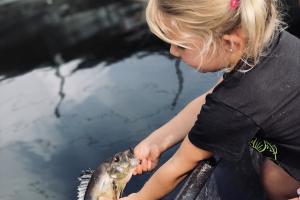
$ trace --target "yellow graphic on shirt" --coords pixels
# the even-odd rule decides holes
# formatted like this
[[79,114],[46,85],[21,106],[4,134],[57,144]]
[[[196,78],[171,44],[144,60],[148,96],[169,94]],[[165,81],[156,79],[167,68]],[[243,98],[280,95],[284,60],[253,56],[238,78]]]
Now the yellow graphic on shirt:
[[269,142],[265,140],[264,140],[254,137],[250,142],[249,144],[252,148],[266,156],[274,160],[277,160],[277,155],[278,153],[276,145],[272,144]]

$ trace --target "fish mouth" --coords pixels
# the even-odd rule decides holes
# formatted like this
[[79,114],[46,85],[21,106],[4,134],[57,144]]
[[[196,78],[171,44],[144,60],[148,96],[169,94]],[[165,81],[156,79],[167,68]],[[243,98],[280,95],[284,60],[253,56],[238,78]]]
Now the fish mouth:
[[131,166],[135,167],[139,164],[140,164],[139,158],[138,160],[136,157],[135,157],[133,148],[129,148],[128,154],[129,152],[128,156],[130,157],[130,162]]
[[136,167],[139,163],[140,165],[140,161],[136,158],[132,158],[134,159],[131,159],[130,163],[132,167]]

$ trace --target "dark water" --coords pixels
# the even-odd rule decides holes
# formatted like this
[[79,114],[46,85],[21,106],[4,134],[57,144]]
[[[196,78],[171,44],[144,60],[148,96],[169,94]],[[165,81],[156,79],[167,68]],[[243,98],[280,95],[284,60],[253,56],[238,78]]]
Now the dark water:
[[[62,65],[57,69],[50,67],[34,70],[21,76],[5,80],[0,82],[1,104],[0,111],[2,115],[0,134],[1,139],[0,144],[0,199],[6,200],[21,199],[55,199],[59,200],[68,199],[75,199],[77,179],[82,169],[94,168],[102,161],[117,152],[133,146],[152,131],[168,120],[189,101],[209,88],[218,76],[214,74],[200,74],[181,63],[177,70],[174,61],[165,56],[154,54],[140,58],[141,52],[119,62],[106,66],[101,63],[92,68],[71,73],[81,59],[76,59]],[[138,188],[144,178],[140,177],[135,185],[131,185],[132,190]],[[58,69],[60,76],[56,75]],[[61,93],[65,94],[63,100]]]
[[[117,152],[134,146],[154,130],[166,122],[190,101],[210,88],[221,74],[201,74],[168,56],[166,47],[150,34],[141,17],[142,6],[133,4],[120,4],[120,1],[102,1],[90,0],[83,3],[79,0],[69,1],[42,0],[6,1],[1,0],[0,4],[1,26],[0,31],[2,38],[0,45],[0,111],[1,115],[0,126],[0,200],[43,200],[52,199],[59,200],[76,199],[77,178],[83,169],[94,168],[101,162]],[[250,157],[246,155],[244,160],[239,163],[222,162],[216,170],[207,186],[202,192],[203,199],[241,199],[261,199],[263,194],[256,175],[249,163]],[[135,176],[128,185],[125,194],[137,191],[145,182],[151,173]],[[176,146],[162,156],[162,162],[169,158],[176,148]],[[107,19],[101,15],[107,11],[118,10]],[[173,199],[176,191],[164,199]],[[104,20],[111,20],[108,24]]]

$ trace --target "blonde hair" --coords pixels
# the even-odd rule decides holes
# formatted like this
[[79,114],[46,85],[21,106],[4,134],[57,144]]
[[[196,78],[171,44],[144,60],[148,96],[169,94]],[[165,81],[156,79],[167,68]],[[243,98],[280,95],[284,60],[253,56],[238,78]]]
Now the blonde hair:
[[[209,54],[211,58],[218,53],[222,36],[240,28],[246,36],[246,45],[241,59],[246,63],[252,66],[256,65],[259,61],[260,57],[266,53],[267,48],[282,28],[282,23],[280,14],[277,8],[278,4],[277,0],[239,0],[239,6],[235,9],[230,7],[231,0],[149,0],[146,11],[146,19],[149,27],[152,32],[161,39],[169,43],[181,46],[187,48],[195,47],[192,38],[199,37],[201,44],[201,49],[199,53],[201,57],[205,57]],[[229,68],[233,69],[236,63]]]

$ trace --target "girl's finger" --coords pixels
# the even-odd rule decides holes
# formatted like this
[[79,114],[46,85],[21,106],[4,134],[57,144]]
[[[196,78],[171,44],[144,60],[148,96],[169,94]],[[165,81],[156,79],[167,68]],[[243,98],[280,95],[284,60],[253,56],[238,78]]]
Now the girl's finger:
[[137,173],[135,169],[132,174],[135,175],[137,175]]
[[149,155],[149,159],[154,160],[155,160],[159,157],[160,153],[158,147],[153,148],[151,149],[151,153]]
[[142,174],[142,166],[140,165],[139,164],[136,168],[136,173],[138,174]]
[[147,164],[147,160],[145,159],[143,159],[141,164],[142,166],[142,170],[144,171],[148,171]]
[[147,162],[147,169],[148,171],[152,170],[151,167],[152,167],[152,163],[149,159]]
[[142,159],[147,157],[149,153],[149,149],[143,146],[140,148],[136,147],[134,150],[134,152],[135,156],[139,159]]

